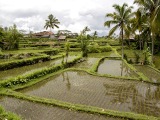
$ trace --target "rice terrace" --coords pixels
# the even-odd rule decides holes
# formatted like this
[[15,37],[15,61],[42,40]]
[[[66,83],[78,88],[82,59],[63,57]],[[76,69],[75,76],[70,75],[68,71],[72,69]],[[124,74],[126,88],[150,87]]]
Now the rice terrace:
[[[18,0],[14,3],[7,0],[4,2],[0,2],[0,6],[5,6],[0,8],[0,12],[6,13],[5,18],[2,13],[0,17],[0,120],[160,120],[160,0],[126,0],[126,3],[116,2],[117,0],[110,1],[112,10],[100,12],[108,8],[102,9],[102,6],[108,3],[106,1],[86,0],[86,3],[83,3],[78,0],[68,0],[68,2],[61,0],[52,0],[56,3],[52,7],[49,5],[51,1],[47,0],[47,3],[40,2],[36,11],[34,8],[36,4],[30,5],[24,0],[24,4]],[[40,14],[35,18],[30,14]],[[17,1],[19,2],[18,9],[15,9]],[[10,8],[7,12],[5,8]],[[67,5],[61,6],[62,3]],[[78,7],[84,8],[83,10]],[[14,7],[11,7],[12,3]],[[22,15],[23,17],[17,17]],[[43,6],[48,6],[47,8]]]

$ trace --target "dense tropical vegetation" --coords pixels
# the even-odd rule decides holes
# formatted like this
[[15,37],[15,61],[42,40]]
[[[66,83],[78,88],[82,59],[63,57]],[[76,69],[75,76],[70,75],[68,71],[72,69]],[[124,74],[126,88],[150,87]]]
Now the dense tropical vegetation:
[[109,35],[110,36],[118,29],[120,29],[121,40],[122,46],[122,60],[124,57],[124,33],[125,31],[125,36],[126,34],[129,38],[129,34],[128,34],[130,31],[129,26],[130,28],[130,23],[131,23],[130,21],[133,15],[131,9],[132,11],[132,7],[128,7],[128,6],[125,2],[122,6],[116,5],[118,4],[113,5],[113,6],[115,10],[115,12],[114,13],[110,13],[106,14],[106,17],[110,17],[112,19],[107,21],[104,24],[104,25],[109,27],[113,24],[115,24],[115,26],[110,30]]
[[[115,8],[115,12],[106,14],[106,17],[110,17],[112,19],[107,20],[104,24],[106,26],[110,27],[110,25],[115,24],[115,26],[110,30],[109,35],[109,36],[113,34],[119,27],[120,29],[120,33],[122,41],[121,40],[122,46],[122,59],[123,57],[123,43],[124,41],[123,40],[124,36],[129,39],[130,37],[134,35],[137,42],[136,48],[142,50],[146,48],[145,46],[146,44],[152,54],[152,59],[147,63],[153,63],[153,55],[159,51],[160,49],[160,41],[159,43],[160,35],[160,1],[158,0],[135,0],[134,3],[138,5],[138,9],[134,12],[130,11],[132,10],[132,7],[128,7],[128,5],[124,3],[122,6],[116,5],[116,4],[112,6]],[[150,44],[152,41],[152,45]]]
[[[57,34],[53,38],[41,36],[40,37],[33,33],[27,36],[18,30],[15,24],[10,27],[0,27],[0,95],[2,98],[0,102],[4,107],[9,105],[4,102],[9,100],[14,101],[19,100],[18,103],[21,108],[21,103],[23,104],[22,109],[24,108],[24,104],[27,100],[27,105],[40,103],[41,108],[46,107],[45,111],[50,107],[49,113],[56,106],[57,111],[65,110],[68,117],[67,111],[77,114],[81,113],[93,116],[98,114],[98,117],[110,118],[131,119],[149,119],[158,120],[160,111],[156,105],[159,105],[160,95],[159,84],[160,86],[160,65],[155,67],[153,58],[157,56],[159,64],[160,56],[160,0],[135,0],[134,3],[138,5],[138,9],[133,12],[133,7],[125,3],[121,5],[115,4],[113,6],[115,12],[106,14],[107,21],[103,25],[112,29],[109,32],[106,36],[99,37],[98,30],[90,35],[91,29],[87,26],[78,34],[72,35],[70,30],[59,30]],[[43,31],[50,33],[55,27],[58,28],[60,23],[57,18],[50,14],[45,22],[44,28],[50,28],[50,31]],[[0,106],[0,119],[16,120],[23,119],[15,114],[7,112],[2,108]],[[117,30],[119,35],[117,38],[116,34]],[[27,116],[30,112],[30,108],[27,112]],[[35,90],[33,95],[32,97],[32,91]],[[33,107],[38,109],[37,105]],[[37,92],[40,96],[36,96]],[[147,93],[147,97],[143,95]],[[148,103],[150,103],[150,107],[148,107]],[[29,90],[30,87],[34,89]],[[26,92],[31,91],[31,93]]]

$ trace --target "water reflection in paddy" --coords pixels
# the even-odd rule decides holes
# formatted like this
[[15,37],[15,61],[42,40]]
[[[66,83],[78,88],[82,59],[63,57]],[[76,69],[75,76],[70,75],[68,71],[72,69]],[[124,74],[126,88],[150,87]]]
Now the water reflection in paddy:
[[92,67],[92,65],[94,65],[98,59],[99,58],[85,58],[85,61],[78,63],[73,66],[73,68],[83,68],[88,69]]
[[8,111],[14,112],[15,113],[23,117],[23,119],[28,120],[107,120],[119,120],[121,119],[112,118],[104,116],[96,115],[91,114],[87,113],[80,112],[68,110],[69,109],[64,109],[56,107],[46,105],[42,104],[35,103],[26,101],[13,98],[4,97],[6,98],[0,98],[0,104]]
[[[44,62],[31,65],[21,67],[7,70],[5,71],[0,71],[0,80],[4,80],[9,78],[11,77],[15,77],[19,75],[23,75],[34,72],[34,71],[49,67],[51,67],[55,65],[60,64],[62,62],[62,58],[54,60]],[[70,56],[69,55],[68,60],[71,60],[77,57],[75,56]],[[64,62],[66,59],[65,57]]]
[[33,95],[46,98],[52,98],[68,102],[72,102],[73,103],[89,105],[109,109],[121,111],[132,112],[150,115],[156,116],[160,116],[160,87],[145,83],[134,81],[121,80],[101,77],[93,76],[86,74],[88,73],[82,72],[75,72],[69,71],[71,72],[65,72],[61,74],[54,77],[51,77],[46,80],[31,87],[20,91],[26,94]]
[[145,75],[152,81],[156,83],[160,83],[160,72],[158,72],[151,68],[147,66],[141,65],[135,65],[135,68],[141,72]]
[[107,74],[115,76],[136,76],[136,75],[125,63],[121,60],[115,60],[103,59],[105,60],[101,62],[98,68],[97,72],[100,74]]

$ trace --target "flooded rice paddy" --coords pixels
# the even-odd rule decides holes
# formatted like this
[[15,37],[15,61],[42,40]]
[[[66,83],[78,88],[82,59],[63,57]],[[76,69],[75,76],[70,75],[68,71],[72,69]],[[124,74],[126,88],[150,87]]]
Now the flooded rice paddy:
[[135,65],[135,68],[140,71],[152,81],[155,83],[160,83],[160,72],[158,72],[151,68],[147,66],[142,65],[144,66],[137,65],[139,66]]
[[113,118],[100,115],[92,114],[81,112],[74,111],[72,110],[64,109],[57,107],[55,107],[47,105],[36,103],[26,101],[17,99],[15,98],[3,97],[5,98],[0,98],[0,104],[7,110],[15,113],[19,115],[25,120],[107,120],[122,120],[118,118]]
[[[3,71],[0,71],[0,80],[4,80],[9,78],[18,76],[19,75],[23,75],[34,72],[35,71],[45,68],[55,66],[53,65],[61,64],[62,60],[62,58],[59,59],[53,60],[52,60],[44,62],[41,62],[36,64],[20,67],[16,68]],[[75,56],[70,56],[69,55],[68,60],[71,60],[77,57]],[[66,58],[64,58],[64,61],[66,61]]]
[[160,87],[146,83],[135,81],[131,81],[115,79],[101,77],[95,76],[90,75],[84,72],[77,71],[68,71],[55,76],[53,76],[33,86],[20,91],[21,92],[25,94],[30,95],[37,96],[45,98],[61,100],[62,101],[74,103],[87,105],[94,106],[102,108],[114,110],[118,111],[131,112],[149,115],[156,116],[160,116]]
[[100,64],[97,71],[99,74],[106,74],[116,76],[125,76],[130,77],[137,76],[125,63],[121,60],[116,60],[104,59]]
[[90,58],[85,58],[85,60],[83,62],[79,63],[77,63],[77,64],[72,67],[74,68],[81,68],[88,69],[92,67],[92,65],[94,65],[98,59],[99,58],[92,58],[88,57]]

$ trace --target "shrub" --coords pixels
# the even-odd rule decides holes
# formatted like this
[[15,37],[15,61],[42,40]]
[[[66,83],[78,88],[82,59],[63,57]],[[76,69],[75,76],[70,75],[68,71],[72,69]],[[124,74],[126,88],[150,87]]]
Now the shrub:
[[99,48],[101,52],[107,52],[112,51],[112,50],[111,46],[103,46]]

